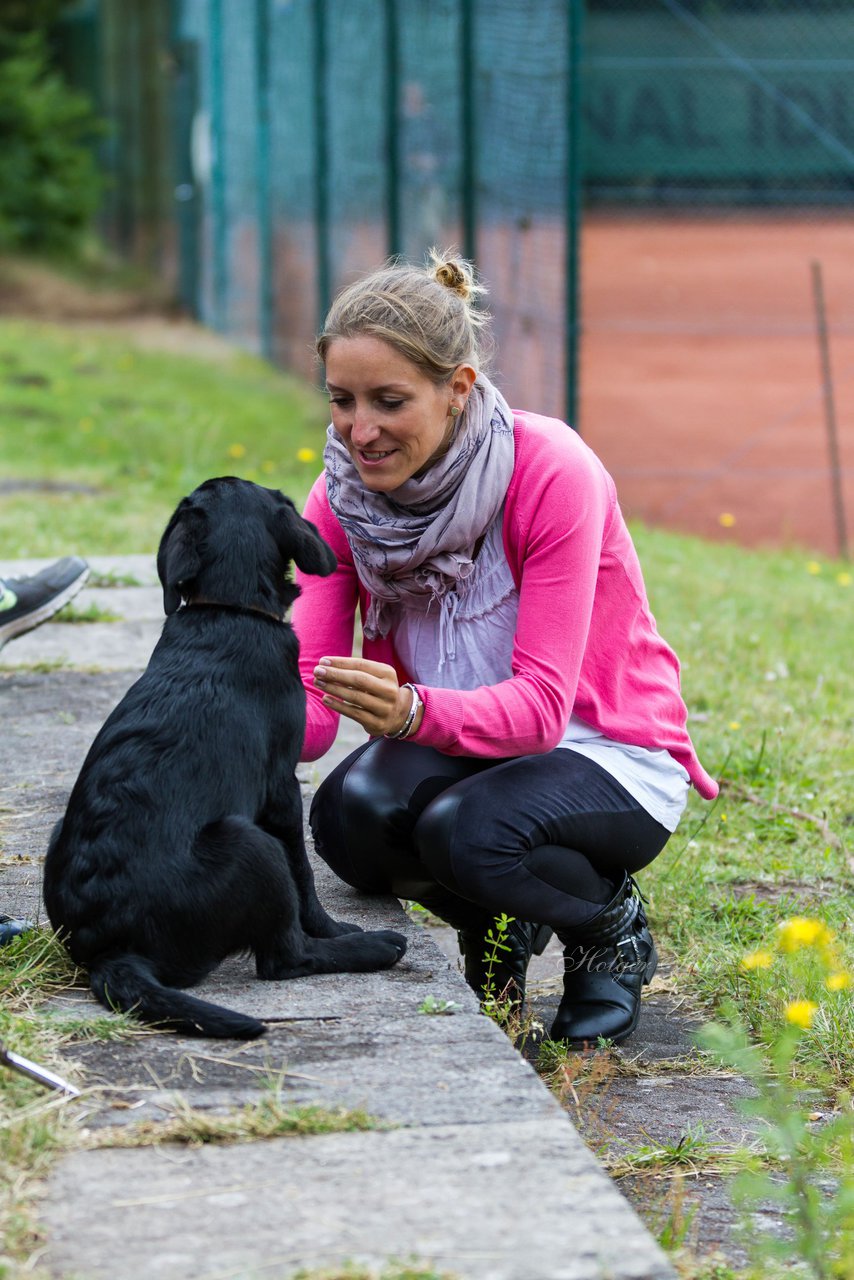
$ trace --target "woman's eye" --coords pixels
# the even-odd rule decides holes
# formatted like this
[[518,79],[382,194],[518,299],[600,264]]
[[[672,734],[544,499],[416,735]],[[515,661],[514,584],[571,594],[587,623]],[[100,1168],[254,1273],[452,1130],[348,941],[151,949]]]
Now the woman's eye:
[[397,399],[398,400],[384,399],[379,402],[384,409],[393,410],[400,408],[403,404],[403,400]]
[[330,397],[329,400],[330,405],[336,406],[340,406],[348,403],[348,398],[343,396],[337,396],[335,397]]

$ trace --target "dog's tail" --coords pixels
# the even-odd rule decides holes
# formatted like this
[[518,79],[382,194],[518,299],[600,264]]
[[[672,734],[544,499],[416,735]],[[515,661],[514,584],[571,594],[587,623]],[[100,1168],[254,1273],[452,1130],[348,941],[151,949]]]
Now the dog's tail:
[[98,1000],[108,1008],[134,1014],[145,1023],[188,1035],[216,1038],[253,1039],[266,1032],[264,1023],[255,1018],[194,997],[181,990],[165,986],[158,981],[149,962],[143,957],[132,954],[102,958],[92,963],[89,969],[91,989]]

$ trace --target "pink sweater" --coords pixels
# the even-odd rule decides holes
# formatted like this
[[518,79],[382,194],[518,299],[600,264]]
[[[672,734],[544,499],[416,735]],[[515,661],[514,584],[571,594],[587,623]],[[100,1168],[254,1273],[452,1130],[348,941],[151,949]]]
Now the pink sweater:
[[[627,744],[666,749],[687,771],[699,793],[710,800],[719,787],[701,766],[687,731],[676,656],[659,635],[648,604],[639,562],[618,504],[614,484],[595,454],[563,422],[528,413],[514,413],[515,464],[504,507],[503,537],[506,555],[520,594],[510,680],[468,691],[418,686],[425,708],[422,725],[412,739],[451,755],[496,758],[548,752],[560,741],[572,712],[608,737]],[[296,574],[302,592],[293,609],[293,622],[301,644],[300,665],[307,696],[307,724],[302,760],[315,760],[330,748],[337,732],[338,716],[323,705],[312,674],[319,657],[350,655],[357,603],[364,619],[369,597],[358,579],[346,535],[329,507],[323,475],[313,486],[304,512],[338,555],[338,568],[329,579]],[[363,656],[395,666],[401,681],[408,680],[389,637],[363,643]]]

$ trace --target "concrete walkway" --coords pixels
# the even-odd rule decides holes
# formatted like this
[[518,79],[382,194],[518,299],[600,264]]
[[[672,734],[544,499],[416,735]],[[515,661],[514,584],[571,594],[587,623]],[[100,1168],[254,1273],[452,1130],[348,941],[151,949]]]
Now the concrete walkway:
[[[261,1041],[239,1044],[148,1033],[110,1042],[82,1041],[69,1051],[69,1067],[84,1096],[69,1105],[90,1132],[113,1125],[120,1136],[141,1122],[162,1123],[187,1104],[209,1114],[257,1102],[273,1086],[287,1103],[363,1109],[378,1123],[374,1129],[193,1148],[170,1144],[79,1151],[59,1161],[41,1211],[49,1242],[44,1264],[53,1276],[76,1280],[291,1277],[301,1269],[342,1268],[349,1259],[379,1271],[391,1260],[411,1261],[464,1280],[653,1280],[675,1274],[648,1233],[596,1162],[544,1085],[499,1029],[482,1016],[455,963],[394,899],[359,896],[317,864],[319,894],[333,914],[368,927],[394,927],[408,935],[409,952],[396,968],[379,974],[323,976],[284,983],[258,983],[247,959],[228,961],[199,991],[266,1020],[271,1030]],[[122,620],[44,626],[0,651],[0,685],[4,730],[0,748],[1,910],[39,915],[40,858],[87,748],[105,716],[145,664],[162,625],[162,602],[150,556],[92,561],[102,585],[88,586],[75,603],[80,610],[93,603]],[[50,1015],[88,1019],[104,1015],[86,991],[77,989],[51,1001]],[[303,768],[304,795],[360,738],[347,729],[322,764]],[[423,1012],[426,997],[455,1007],[449,1016]],[[44,562],[19,563],[0,570],[27,572]],[[106,585],[130,574],[137,585]]]

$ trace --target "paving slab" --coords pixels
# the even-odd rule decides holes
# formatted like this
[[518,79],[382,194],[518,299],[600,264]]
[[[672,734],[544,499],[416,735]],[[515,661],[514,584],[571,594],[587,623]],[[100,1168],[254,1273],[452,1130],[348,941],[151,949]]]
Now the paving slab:
[[[264,1039],[237,1046],[178,1037],[140,1036],[129,1042],[79,1045],[73,1054],[89,1091],[82,1109],[87,1127],[122,1124],[171,1116],[182,1098],[197,1109],[214,1112],[258,1102],[261,1092],[274,1086],[287,1106],[315,1105],[360,1110],[398,1127],[498,1124],[551,1117],[559,1106],[505,1037],[489,1020],[472,1013],[449,1016],[369,1016],[297,1021],[275,1025]],[[476,1064],[477,1089],[471,1089],[472,1064]]]
[[120,1249],[122,1280],[217,1280],[291,1276],[301,1267],[320,1268],[350,1260],[379,1268],[390,1258],[416,1257],[471,1280],[655,1280],[673,1275],[646,1231],[634,1230],[627,1206],[563,1116],[542,1119],[317,1136],[195,1150],[108,1150],[79,1153],[63,1161],[52,1181],[45,1214],[51,1237],[45,1261],[55,1275],[115,1280],[117,1241]]
[[[464,1280],[663,1280],[674,1273],[648,1232],[602,1170],[546,1087],[503,1034],[479,1012],[452,950],[407,916],[396,899],[362,895],[344,885],[315,858],[319,895],[333,915],[368,928],[395,927],[407,935],[410,949],[397,967],[374,974],[323,975],[280,983],[258,982],[248,958],[233,957],[197,989],[200,995],[265,1018],[270,1032],[252,1044],[194,1040],[149,1031],[107,1043],[81,1039],[67,1049],[67,1069],[85,1093],[70,1106],[80,1126],[94,1131],[168,1119],[181,1104],[212,1114],[250,1104],[274,1084],[286,1104],[366,1109],[377,1121],[378,1130],[194,1148],[173,1144],[78,1151],[58,1162],[41,1209],[49,1245],[43,1263],[57,1280],[281,1276],[350,1259],[378,1268],[390,1259],[418,1257]],[[0,909],[39,918],[41,857],[89,745],[103,720],[144,665],[162,624],[161,601],[149,567],[101,561],[98,573],[135,572],[142,587],[87,587],[76,602],[85,610],[88,597],[124,620],[90,624],[49,623],[6,647],[0,656],[0,696],[5,731],[0,746]],[[61,993],[44,1008],[44,1016],[84,1022],[109,1017],[83,988]],[[322,762],[299,768],[305,799],[326,771],[364,738],[345,724],[334,749]],[[446,1016],[423,1012],[427,996],[456,1010]],[[60,650],[74,667],[38,669]]]

